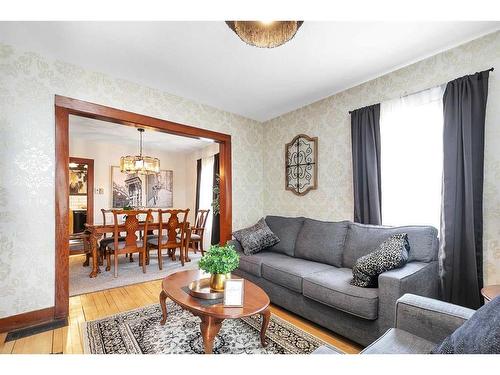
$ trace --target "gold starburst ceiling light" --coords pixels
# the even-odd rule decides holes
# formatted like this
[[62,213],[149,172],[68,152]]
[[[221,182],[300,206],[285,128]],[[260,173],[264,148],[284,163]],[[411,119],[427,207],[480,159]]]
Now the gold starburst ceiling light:
[[250,45],[262,48],[274,48],[282,45],[292,39],[304,21],[226,21],[226,23],[238,36],[241,40]]

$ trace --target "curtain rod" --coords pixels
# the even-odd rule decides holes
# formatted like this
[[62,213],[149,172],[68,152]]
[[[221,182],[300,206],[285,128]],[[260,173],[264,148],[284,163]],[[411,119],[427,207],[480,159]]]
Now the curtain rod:
[[[489,68],[491,69],[484,70],[490,72],[494,71],[494,67]],[[414,93],[413,94],[423,91],[427,90],[428,89],[424,89]],[[349,114],[353,114],[351,113],[355,111],[356,110],[351,110],[353,111],[348,111]],[[371,105],[359,108],[360,109],[367,107],[368,107]],[[403,95],[405,96],[412,95],[410,94],[406,94],[408,95]],[[401,97],[403,97],[402,95]]]

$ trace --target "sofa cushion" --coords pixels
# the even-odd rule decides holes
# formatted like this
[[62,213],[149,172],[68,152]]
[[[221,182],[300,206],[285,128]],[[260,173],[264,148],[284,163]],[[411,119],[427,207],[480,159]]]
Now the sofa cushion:
[[302,227],[304,221],[304,217],[293,218],[277,216],[267,216],[265,219],[267,224],[273,233],[277,235],[280,240],[277,244],[269,248],[269,250],[289,255],[290,256],[294,256],[296,240],[299,232]]
[[272,259],[278,262],[282,261],[288,257],[286,255],[267,251],[263,251],[256,254],[249,255],[239,252],[240,258],[239,266],[238,268],[246,272],[258,277],[262,277],[262,264],[265,259]]
[[357,259],[352,271],[353,277],[351,284],[360,287],[378,287],[378,276],[382,273],[394,269],[400,268],[407,264],[409,247],[407,233],[393,235],[387,239],[374,251]]
[[264,218],[261,218],[256,224],[250,227],[246,228],[233,232],[233,236],[239,241],[242,247],[245,254],[250,255],[256,253],[277,243],[281,240],[274,234],[268,226]]
[[315,220],[306,218],[296,240],[294,256],[300,258],[328,264],[338,267],[342,267],[342,255],[349,222],[348,221],[338,222],[328,222]]
[[348,229],[346,239],[343,256],[343,267],[353,268],[356,260],[361,257],[369,253],[379,246],[383,241],[392,235],[402,233],[407,233],[410,249],[408,262],[414,261],[427,262],[437,259],[438,248],[437,229],[430,226],[412,226],[390,227],[360,224],[351,222]]
[[429,354],[435,344],[422,338],[402,330],[395,328],[390,328],[386,333],[362,351],[360,354]]
[[366,319],[373,320],[377,319],[378,315],[378,288],[361,288],[351,285],[352,273],[351,269],[330,267],[329,269],[306,276],[303,282],[303,295],[316,301],[337,309]]
[[331,266],[301,259],[286,256],[284,257],[268,257],[262,260],[262,277],[272,282],[299,293],[302,293],[302,284],[303,278],[316,272],[331,268]]

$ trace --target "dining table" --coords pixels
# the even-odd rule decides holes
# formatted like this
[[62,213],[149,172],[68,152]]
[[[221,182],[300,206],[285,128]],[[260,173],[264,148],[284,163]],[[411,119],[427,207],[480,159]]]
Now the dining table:
[[[92,269],[89,275],[90,278],[95,278],[101,272],[98,259],[99,241],[105,233],[109,233],[113,234],[115,230],[115,225],[113,224],[104,225],[100,224],[91,224],[85,223],[85,230],[88,235],[87,237],[89,242],[90,252],[92,260]],[[159,222],[148,222],[148,232],[150,231],[159,230]],[[181,245],[180,258],[184,257],[184,262],[190,262],[188,251],[184,252]],[[118,224],[118,231],[121,232],[121,231],[125,232],[125,223]],[[191,229],[188,222],[187,224],[186,238],[190,238]],[[145,222],[139,222],[138,231],[144,231]]]

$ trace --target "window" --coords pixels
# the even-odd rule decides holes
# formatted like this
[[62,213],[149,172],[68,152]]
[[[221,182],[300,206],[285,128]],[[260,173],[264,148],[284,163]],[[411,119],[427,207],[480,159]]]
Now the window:
[[[208,209],[212,210],[213,194],[213,187],[214,155],[202,159],[201,176],[200,180],[199,201],[199,209]],[[207,218],[203,235],[203,242],[204,246],[210,246],[211,242],[212,226],[212,222],[213,216],[211,210]]]
[[381,140],[382,219],[384,225],[405,225],[410,224],[431,225],[439,229],[440,225],[442,173],[443,163],[443,116],[442,99],[444,87],[437,87],[411,95],[381,103],[380,126]]

